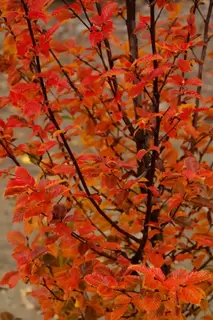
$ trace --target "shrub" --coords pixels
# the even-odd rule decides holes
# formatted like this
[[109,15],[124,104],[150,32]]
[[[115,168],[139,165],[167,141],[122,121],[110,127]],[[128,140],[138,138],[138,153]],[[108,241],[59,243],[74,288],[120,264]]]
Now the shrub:
[[[211,50],[213,0],[203,2],[199,0],[188,1],[150,0],[142,5],[134,0],[126,0],[126,3],[100,0],[77,0],[71,3],[66,0],[59,6],[51,7],[52,0],[5,0],[1,4],[1,31],[4,36],[4,46],[0,62],[0,69],[7,77],[9,93],[0,97],[0,106],[6,110],[7,118],[0,120],[0,157],[5,159],[6,169],[1,170],[1,176],[8,179],[5,196],[16,198],[12,223],[21,223],[24,231],[12,230],[7,235],[8,241],[14,248],[12,256],[17,262],[17,270],[7,272],[0,283],[13,288],[20,280],[33,285],[32,295],[38,299],[45,319],[51,319],[55,314],[60,319],[172,319],[186,319],[204,312],[203,320],[212,319],[208,312],[210,302],[213,298],[212,255],[213,239],[212,224],[213,192],[212,151],[213,130],[212,125],[212,87],[210,81],[212,72],[209,68],[213,54]],[[62,41],[59,33],[70,20],[73,24],[71,32]],[[76,32],[76,20],[83,28],[80,37]]]

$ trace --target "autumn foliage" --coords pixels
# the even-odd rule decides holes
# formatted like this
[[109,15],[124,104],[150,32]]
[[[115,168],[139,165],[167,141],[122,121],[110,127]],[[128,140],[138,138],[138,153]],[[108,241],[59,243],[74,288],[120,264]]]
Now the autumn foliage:
[[[197,316],[204,320],[213,320],[209,307],[213,298],[213,222],[212,218],[213,198],[212,144],[213,136],[213,90],[211,86],[213,70],[211,44],[213,33],[212,15],[213,1],[188,0],[184,1],[160,0],[134,1],[82,0],[57,2],[54,6],[52,0],[0,0],[1,18],[1,32],[4,36],[3,50],[0,59],[0,69],[8,84],[9,92],[0,96],[0,109],[6,111],[9,116],[0,119],[0,153],[4,166],[0,173],[1,178],[8,180],[4,195],[15,200],[13,216],[14,229],[7,234],[8,241],[14,247],[12,256],[16,261],[17,269],[7,273],[0,282],[12,288],[21,280],[32,285],[32,295],[39,301],[44,319],[50,320],[55,314],[60,319],[107,319],[182,320]],[[72,22],[82,25],[81,37],[75,35],[75,26],[63,41],[57,34],[63,26]],[[16,229],[14,224],[21,224],[23,233]]]

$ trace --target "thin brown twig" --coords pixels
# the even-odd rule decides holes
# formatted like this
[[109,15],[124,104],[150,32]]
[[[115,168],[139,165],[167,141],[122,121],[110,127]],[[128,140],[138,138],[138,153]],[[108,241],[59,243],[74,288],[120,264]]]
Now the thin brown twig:
[[43,277],[43,281],[42,286],[46,288],[56,300],[63,302],[67,301],[63,299],[62,299],[55,294],[48,286],[45,279]]
[[20,166],[18,167],[22,166],[20,164],[12,152],[13,151],[10,151],[8,147],[4,145],[3,141],[2,141],[0,137],[0,144],[3,148],[7,154],[10,159],[17,165],[15,166]]
[[[200,60],[204,63],[200,63],[199,65],[198,72],[198,77],[201,81],[203,77],[203,74],[204,64],[207,52],[207,48],[209,39],[208,35],[210,20],[212,15],[213,7],[213,0],[210,0],[207,14],[205,21],[205,23],[203,37],[204,44],[202,50]],[[192,123],[195,128],[197,127],[198,116],[198,112],[193,115],[193,119]],[[197,94],[200,95],[202,90],[202,85],[197,88]],[[196,98],[196,106],[194,107],[198,108],[200,103],[200,99],[198,98]]]

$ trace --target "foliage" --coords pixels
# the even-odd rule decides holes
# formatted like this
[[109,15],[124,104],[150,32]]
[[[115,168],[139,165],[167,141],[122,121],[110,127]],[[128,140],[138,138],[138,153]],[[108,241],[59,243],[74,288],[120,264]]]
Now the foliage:
[[[8,272],[0,282],[12,288],[21,280],[33,285],[32,295],[39,300],[45,319],[51,319],[56,313],[60,319],[150,319],[185,319],[202,311],[206,312],[204,319],[213,319],[208,313],[208,306],[213,297],[213,283],[212,268],[213,252],[212,211],[213,176],[211,159],[213,134],[212,123],[212,92],[203,90],[208,83],[206,64],[213,56],[213,52],[209,51],[213,27],[211,20],[213,1],[188,0],[186,9],[180,1],[159,0],[149,1],[141,7],[136,5],[136,1],[78,0],[72,3],[65,0],[63,4],[51,9],[52,0],[1,0],[1,31],[4,35],[4,45],[0,63],[1,72],[7,76],[9,93],[0,97],[0,106],[12,114],[5,119],[0,119],[0,155],[7,167],[0,171],[1,177],[9,179],[4,196],[15,197],[13,224],[22,223],[23,233],[17,230],[10,231],[7,236],[9,243],[14,247],[12,256],[16,261],[18,269]],[[70,20],[82,24],[83,46],[75,35],[75,29],[64,41],[59,41],[58,31]],[[126,31],[119,35],[117,29],[120,25]]]

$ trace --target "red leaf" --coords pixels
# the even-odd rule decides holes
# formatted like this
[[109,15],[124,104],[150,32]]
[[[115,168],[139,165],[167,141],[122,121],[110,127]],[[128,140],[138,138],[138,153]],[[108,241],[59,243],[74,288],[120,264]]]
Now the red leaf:
[[35,88],[34,84],[30,83],[31,84],[25,83],[19,83],[15,85],[11,88],[12,93],[13,92],[22,93],[29,91],[27,90],[31,90]]
[[136,156],[139,161],[141,161],[144,156],[147,152],[147,150],[143,149],[142,149],[138,151]]
[[33,10],[38,11],[42,11],[42,10],[44,6],[47,2],[46,0],[39,0],[35,1],[33,0],[29,0],[30,12],[31,10],[35,11]]
[[28,188],[30,188],[34,187],[35,182],[34,178],[30,175],[26,169],[22,167],[17,167],[16,170],[15,174],[15,178],[11,179],[8,184],[5,191],[5,196],[19,194],[21,193]]
[[63,223],[56,223],[55,231],[58,235],[63,236],[71,236],[72,230],[72,229]]
[[155,146],[151,146],[153,147],[150,147],[149,152],[154,150],[155,151],[156,151],[159,155],[160,151],[159,147]]
[[138,83],[134,85],[129,89],[128,94],[129,97],[133,98],[137,96],[142,93],[143,90],[146,84],[147,83],[143,80]]
[[130,265],[130,261],[121,255],[120,255],[117,260],[119,264],[123,267],[126,267]]
[[103,6],[101,13],[102,19],[103,19],[103,23],[105,23],[109,20],[110,20],[117,8],[117,3],[113,2],[111,2],[107,3],[107,4]]
[[20,117],[16,115],[11,115],[8,119],[7,124],[7,128],[12,127],[10,128],[23,127],[27,127],[28,125],[27,121],[23,118]]
[[186,80],[185,84],[187,85],[198,86],[202,86],[202,80],[198,78],[192,78],[194,79],[190,79]]
[[37,20],[40,19],[44,21],[46,23],[48,22],[48,18],[46,14],[44,12],[38,11],[31,11],[28,13],[28,17],[33,20]]
[[53,171],[58,174],[63,174],[74,175],[75,171],[75,170],[74,166],[69,165],[65,165],[66,164],[62,165],[57,165],[53,167]]
[[150,75],[149,79],[152,80],[162,75],[170,69],[172,65],[171,63],[167,63],[167,64],[161,66],[153,70]]
[[25,116],[32,117],[34,120],[35,116],[39,114],[41,110],[41,104],[35,101],[30,101],[26,103],[23,107],[23,113]]
[[148,25],[150,21],[150,16],[139,16],[139,22],[136,27],[135,30],[135,32],[137,32],[141,30],[144,30]]
[[190,172],[196,173],[199,169],[199,164],[195,157],[191,156],[186,158],[185,157],[184,164],[187,170],[192,171]]
[[116,187],[117,183],[117,178],[115,176],[111,175],[103,175],[102,178],[102,183],[103,187],[105,187],[109,189],[112,189]]
[[89,40],[90,40],[92,46],[95,46],[104,39],[103,33],[98,31],[98,30],[96,31],[95,27],[91,27],[93,28],[90,28]]
[[164,281],[166,278],[164,274],[160,268],[149,268],[145,266],[141,265],[131,265],[128,269],[140,272],[144,274],[144,275],[148,275],[153,277],[160,281]]
[[27,184],[31,186],[34,186],[35,182],[34,178],[30,175],[26,169],[22,167],[17,167],[16,169],[15,176],[15,180],[18,181],[22,182],[23,184]]
[[100,284],[104,284],[105,286],[112,287],[117,286],[118,284],[115,278],[111,276],[104,276],[97,273],[93,273],[89,275],[86,275],[84,279],[89,285],[96,287]]
[[[12,253],[12,257],[16,260],[17,265],[20,267],[28,263],[29,263],[30,259],[31,253],[30,249],[27,247],[22,245],[21,247],[21,245],[16,248],[15,249],[13,255]],[[16,250],[17,249],[19,250]]]
[[47,151],[54,147],[57,143],[56,141],[52,140],[46,142],[42,144],[41,144],[38,150],[38,155],[42,155]]
[[196,98],[201,99],[201,96],[195,91],[189,90],[187,90],[183,93],[186,95],[192,96]]
[[17,271],[9,271],[11,272],[7,272],[3,277],[0,282],[0,285],[7,285],[11,288],[14,288],[20,279],[19,272]]
[[176,74],[178,75],[171,75],[169,78],[169,82],[172,83],[173,83],[180,86],[184,84],[184,78],[180,75]]
[[152,186],[148,187],[148,188],[156,198],[157,197],[159,196],[159,192],[157,188],[153,186]]
[[79,281],[80,281],[80,277],[78,269],[74,267],[71,267],[69,271],[70,275],[67,280],[67,283],[66,284],[70,290],[72,290],[78,287]]

